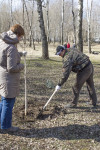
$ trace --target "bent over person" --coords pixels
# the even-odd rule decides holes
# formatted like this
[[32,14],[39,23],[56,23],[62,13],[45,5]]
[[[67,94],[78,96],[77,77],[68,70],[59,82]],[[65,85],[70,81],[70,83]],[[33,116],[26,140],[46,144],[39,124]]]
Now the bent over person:
[[0,93],[1,97],[0,108],[0,120],[1,128],[2,130],[11,131],[17,131],[18,129],[18,127],[13,127],[12,124],[12,112],[16,97],[19,93],[19,87],[20,75],[20,71],[24,69],[24,65],[20,63],[21,59],[20,56],[25,54],[21,53],[19,53],[17,49],[16,44],[18,44],[20,40],[23,36],[24,34],[24,30],[20,25],[16,24],[17,25],[12,26],[9,31],[5,32],[4,31],[1,35],[0,44]]
[[71,71],[75,72],[76,74],[76,79],[75,84],[73,88],[74,98],[72,102],[69,107],[76,107],[78,102],[79,96],[80,91],[82,87],[85,82],[87,83],[87,87],[89,94],[91,101],[92,99],[92,104],[95,108],[97,102],[97,98],[94,86],[93,75],[93,66],[88,56],[77,50],[71,49],[72,48],[68,49],[67,49],[63,46],[58,46],[56,50],[56,55],[58,55],[62,57],[63,59],[63,75],[61,81],[60,80],[57,86],[56,85],[56,90],[59,90],[64,83],[65,83],[69,76]]

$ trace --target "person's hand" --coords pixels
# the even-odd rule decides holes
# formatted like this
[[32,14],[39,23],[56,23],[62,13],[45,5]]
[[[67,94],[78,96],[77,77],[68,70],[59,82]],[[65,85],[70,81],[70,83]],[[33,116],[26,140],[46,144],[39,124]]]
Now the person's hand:
[[55,88],[56,92],[57,91],[61,89],[61,86],[57,85]]
[[26,50],[25,52],[24,50],[22,53],[23,56],[26,56],[27,54]]

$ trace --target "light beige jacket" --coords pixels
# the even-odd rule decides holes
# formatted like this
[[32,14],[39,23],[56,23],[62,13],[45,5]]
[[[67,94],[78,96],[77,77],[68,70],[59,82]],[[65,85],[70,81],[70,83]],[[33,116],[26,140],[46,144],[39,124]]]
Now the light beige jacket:
[[17,49],[15,45],[19,42],[18,38],[17,37],[12,31],[7,31],[9,32],[5,32],[1,34],[0,45],[0,95],[7,98],[13,98],[17,96],[18,96],[19,92],[20,73],[20,71],[24,69],[24,65],[20,63],[20,54]]

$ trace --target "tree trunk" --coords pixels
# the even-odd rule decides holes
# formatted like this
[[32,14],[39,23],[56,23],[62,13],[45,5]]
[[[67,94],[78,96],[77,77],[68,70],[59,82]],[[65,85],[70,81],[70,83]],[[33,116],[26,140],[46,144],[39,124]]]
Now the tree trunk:
[[88,21],[88,49],[90,54],[91,52],[91,36],[90,29],[90,25]]
[[24,4],[23,4],[25,7],[27,16],[29,28],[30,28],[29,34],[30,32],[29,36],[30,34],[29,40],[29,44],[30,48],[32,44],[30,43],[32,42],[31,39],[32,34],[30,21],[29,16],[28,9],[27,8],[26,1],[24,0],[23,1]]
[[73,21],[73,25],[74,37],[74,42],[76,46],[76,30],[75,19],[74,6],[73,8],[74,4],[73,0],[72,1],[72,11]]
[[88,49],[90,54],[91,52],[91,27],[90,22],[91,24],[91,18],[92,6],[93,0],[91,0],[91,7],[89,11],[88,0],[87,1],[87,15],[88,29]]
[[77,41],[78,39],[77,43],[77,47],[82,53],[83,51],[83,41],[82,30],[82,26],[83,12],[83,0],[78,0],[78,34]]
[[49,0],[47,0],[47,6],[46,4],[47,10],[47,40],[49,44],[49,31],[50,33],[49,28]]
[[33,28],[33,24],[34,12],[34,0],[32,0],[33,9],[32,10],[31,23],[31,27],[32,35],[32,39],[33,49],[35,50],[34,35],[34,31],[32,30]]
[[[33,15],[33,10],[32,13],[32,17],[30,22],[29,13],[27,8],[26,1],[24,0],[23,1],[26,11],[28,22],[29,27],[30,31],[28,32],[30,33],[29,36],[30,34],[29,40],[29,44],[30,48],[32,45],[33,36],[32,27]],[[33,3],[34,3],[34,2],[33,1]]]
[[13,24],[13,17],[12,6],[12,0],[11,1],[11,19],[10,26],[14,25]]
[[[25,15],[24,2],[23,0],[22,2],[23,4],[23,28],[25,28],[25,16],[24,15]],[[25,50],[26,39],[26,35],[24,35],[23,44],[24,42],[24,48]]]
[[63,29],[64,17],[64,0],[62,0],[62,16],[61,29],[61,43],[63,46]]
[[43,16],[42,5],[42,1],[41,0],[37,0],[37,8],[39,20],[41,33],[42,45],[42,58],[45,59],[49,59],[48,52],[48,47],[47,36],[46,36],[44,23]]

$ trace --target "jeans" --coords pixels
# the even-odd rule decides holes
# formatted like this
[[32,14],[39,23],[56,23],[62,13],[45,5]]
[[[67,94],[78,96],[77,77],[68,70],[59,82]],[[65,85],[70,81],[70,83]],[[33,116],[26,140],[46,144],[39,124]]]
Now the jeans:
[[1,129],[7,129],[11,127],[12,125],[12,112],[15,101],[15,98],[9,98],[1,97],[0,108],[0,117]]

